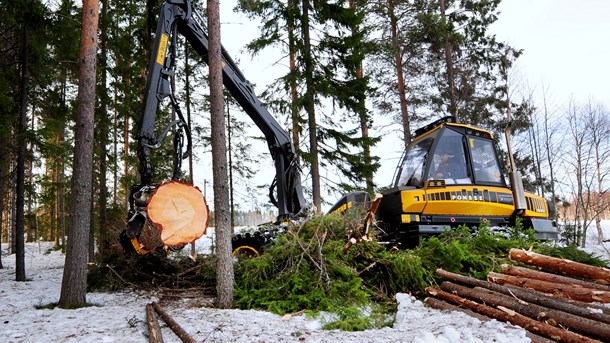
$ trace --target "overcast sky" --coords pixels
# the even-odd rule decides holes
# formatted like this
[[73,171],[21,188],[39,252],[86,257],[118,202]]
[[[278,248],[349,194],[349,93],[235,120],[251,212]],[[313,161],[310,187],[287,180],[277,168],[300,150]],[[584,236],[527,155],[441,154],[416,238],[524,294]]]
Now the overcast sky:
[[[607,64],[610,57],[610,0],[503,0],[499,7],[500,13],[498,21],[492,25],[492,32],[496,34],[499,40],[507,42],[516,48],[523,49],[524,53],[518,60],[517,72],[529,87],[539,89],[542,85],[546,85],[558,103],[564,103],[572,96],[577,100],[587,101],[590,97],[610,107],[610,69]],[[258,34],[257,25],[246,19],[243,15],[232,13],[236,0],[226,0],[221,2],[222,40],[229,53],[238,61],[241,69],[251,82],[261,85],[265,85],[265,79],[273,68],[274,56],[264,54],[253,59],[243,50],[243,46]]]
[[558,104],[565,104],[572,95],[575,100],[584,102],[591,98],[610,107],[610,70],[608,63],[610,56],[610,0],[503,0],[499,8],[501,12],[498,20],[492,27],[498,38],[525,52],[518,60],[518,71],[524,75],[530,86],[539,89],[543,85],[548,86]]

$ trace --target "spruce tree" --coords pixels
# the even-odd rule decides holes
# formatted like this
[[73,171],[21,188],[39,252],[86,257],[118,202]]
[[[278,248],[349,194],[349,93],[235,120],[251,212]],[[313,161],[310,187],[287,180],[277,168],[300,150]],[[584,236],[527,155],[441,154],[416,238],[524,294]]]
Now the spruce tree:
[[322,121],[325,125],[320,127],[320,154],[324,163],[334,166],[345,179],[338,184],[337,190],[341,192],[366,189],[370,194],[374,192],[373,175],[378,166],[377,158],[372,158],[370,150],[378,139],[369,137],[368,132],[372,119],[366,107],[366,98],[372,91],[369,85],[369,77],[363,73],[363,61],[368,50],[367,41],[367,28],[363,25],[366,11],[365,2],[352,1],[348,2],[318,2],[317,14],[319,19],[326,27],[319,46],[322,57],[321,75],[317,79],[317,87],[319,94],[333,102],[332,112],[324,117]]
[[[366,98],[370,92],[368,75],[363,72],[363,62],[367,52],[366,38],[367,30],[363,24],[366,11],[365,2],[330,1],[302,2],[291,1],[286,4],[278,1],[240,1],[238,8],[250,16],[263,19],[261,35],[247,46],[254,53],[272,46],[284,48],[289,59],[290,71],[281,79],[284,86],[272,88],[282,92],[274,98],[292,99],[290,103],[278,107],[291,114],[294,141],[298,142],[302,126],[308,127],[305,135],[309,135],[309,149],[301,152],[303,159],[309,167],[312,181],[311,186],[314,206],[320,209],[322,205],[320,169],[325,168],[340,176],[341,180],[326,180],[325,186],[340,193],[356,189],[367,189],[373,191],[372,175],[378,166],[377,159],[371,155],[370,149],[376,140],[367,135],[372,121],[366,107]],[[299,107],[305,113],[299,116]],[[325,103],[330,103],[332,107],[325,107]]]

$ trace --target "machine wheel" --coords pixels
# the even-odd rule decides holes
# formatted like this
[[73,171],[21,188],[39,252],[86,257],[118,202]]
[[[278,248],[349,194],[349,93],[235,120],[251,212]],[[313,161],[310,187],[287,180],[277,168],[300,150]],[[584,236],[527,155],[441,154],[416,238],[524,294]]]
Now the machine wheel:
[[244,246],[240,246],[233,250],[232,255],[232,256],[237,257],[253,258],[256,257],[260,256],[260,254],[258,250],[254,248],[249,246],[243,245]]

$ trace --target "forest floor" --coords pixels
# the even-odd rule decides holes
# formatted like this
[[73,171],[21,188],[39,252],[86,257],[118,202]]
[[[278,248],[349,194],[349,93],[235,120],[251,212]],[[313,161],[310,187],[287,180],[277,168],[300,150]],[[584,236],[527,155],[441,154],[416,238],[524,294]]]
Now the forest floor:
[[[36,309],[59,301],[65,255],[58,251],[50,251],[51,242],[26,243],[25,269],[28,282],[15,282],[15,254],[7,255],[7,244],[1,244],[3,270],[0,268],[0,342],[10,343],[25,342],[149,342],[145,311],[146,304],[159,300],[158,293],[137,291],[114,293],[87,293],[87,302],[94,306],[70,310],[58,309]],[[397,294],[399,304],[394,325],[386,328],[354,332],[323,330],[324,315],[313,318],[302,314],[282,317],[268,312],[249,310],[222,310],[209,307],[200,307],[177,301],[164,304],[164,308],[180,325],[186,332],[198,342],[410,342],[418,343],[439,342],[501,342],[512,343],[529,342],[524,329],[494,320],[484,322],[462,313],[441,311],[430,308],[408,294]],[[610,243],[597,244],[593,228],[588,239],[590,245],[587,249],[606,259],[610,259]],[[179,338],[160,320],[163,338],[167,342],[180,342]],[[209,234],[201,239],[198,250],[204,253],[208,247]],[[610,220],[604,223],[606,237],[610,237]]]

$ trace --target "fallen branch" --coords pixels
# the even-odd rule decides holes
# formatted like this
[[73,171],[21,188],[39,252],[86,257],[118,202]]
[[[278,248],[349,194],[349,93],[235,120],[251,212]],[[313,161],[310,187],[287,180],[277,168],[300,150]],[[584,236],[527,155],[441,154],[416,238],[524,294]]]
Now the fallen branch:
[[169,328],[185,343],[193,343],[197,342],[183,329],[176,321],[174,321],[172,317],[164,311],[158,303],[154,302],[153,301],[152,305],[161,318],[165,321]]
[[107,264],[105,266],[116,276],[125,284],[131,286],[135,288],[137,286],[127,281],[118,273],[113,269],[111,265]]
[[521,249],[511,249],[509,252],[509,259],[540,267],[567,275],[585,278],[600,284],[606,285],[610,285],[610,269],[588,265],[565,259],[557,258],[544,255]]
[[600,342],[600,341],[590,338],[534,320],[513,311],[504,311],[487,306],[435,288],[429,287],[425,291],[434,296],[440,298],[458,305],[464,306],[479,313],[507,322],[520,326],[531,332],[557,341],[578,343],[595,342]]
[[373,224],[375,214],[379,206],[382,196],[381,194],[376,194],[374,199],[371,205],[368,210],[362,225],[359,225],[353,229],[348,238],[347,242],[342,249],[342,252],[345,253],[354,245],[358,243],[363,240],[368,241],[372,239],[369,237],[370,229]]
[[153,304],[146,304],[146,314],[149,332],[149,343],[164,343],[158,320],[154,312]]
[[610,292],[604,291],[599,291],[581,287],[563,284],[559,284],[538,280],[524,278],[492,272],[488,273],[488,281],[503,285],[508,284],[526,288],[534,289],[545,293],[570,299],[574,299],[586,302],[595,302],[610,303]]

